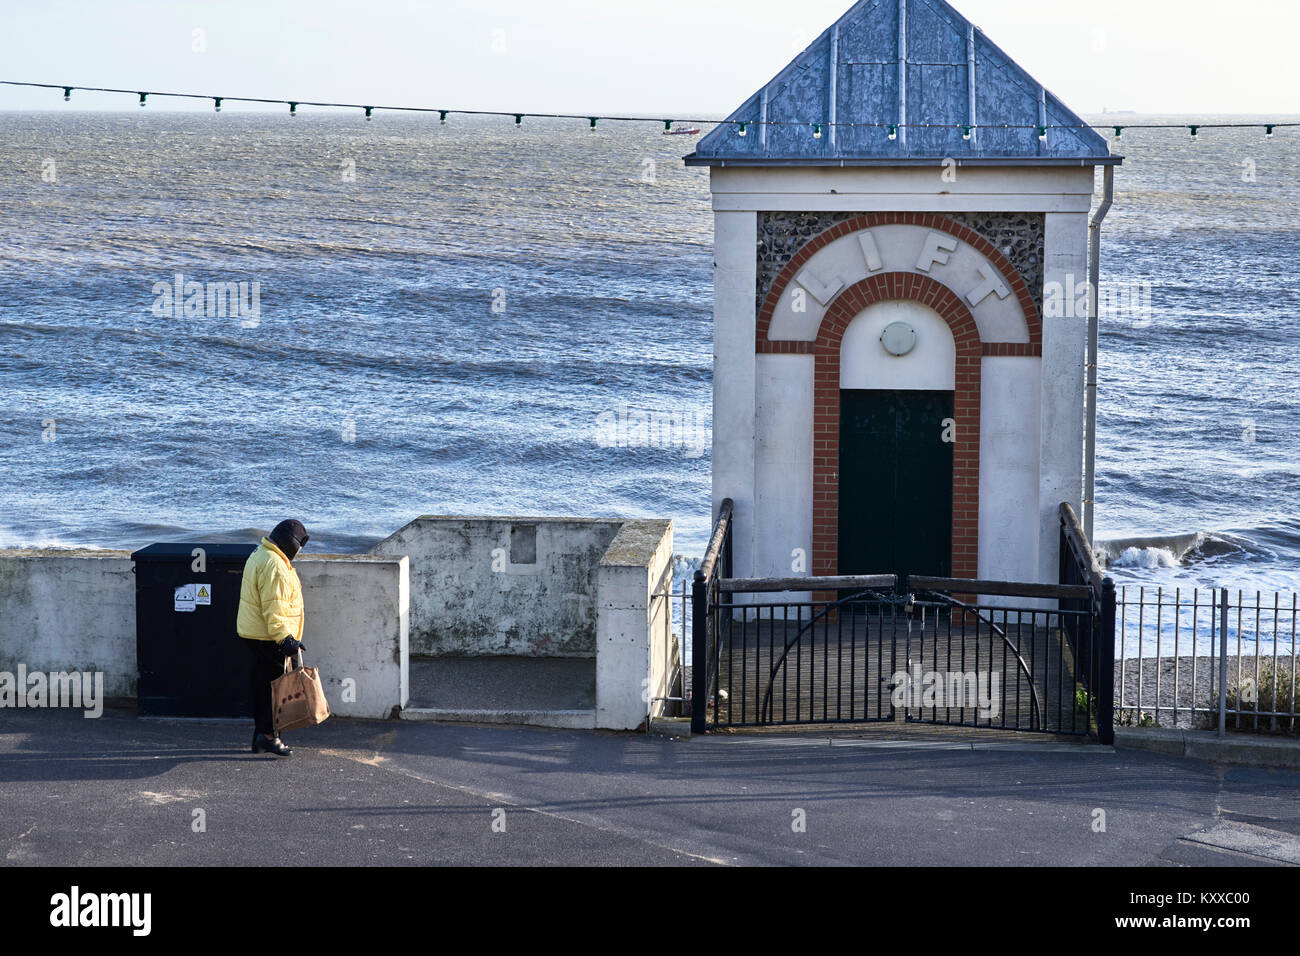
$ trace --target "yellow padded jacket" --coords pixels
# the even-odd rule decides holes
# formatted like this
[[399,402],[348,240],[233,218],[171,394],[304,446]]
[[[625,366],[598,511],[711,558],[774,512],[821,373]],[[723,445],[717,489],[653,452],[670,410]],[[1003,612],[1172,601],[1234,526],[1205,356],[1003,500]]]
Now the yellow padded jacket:
[[249,557],[244,567],[236,628],[240,638],[280,642],[289,635],[301,640],[303,635],[304,611],[301,583],[296,572],[283,552],[265,536],[260,545]]

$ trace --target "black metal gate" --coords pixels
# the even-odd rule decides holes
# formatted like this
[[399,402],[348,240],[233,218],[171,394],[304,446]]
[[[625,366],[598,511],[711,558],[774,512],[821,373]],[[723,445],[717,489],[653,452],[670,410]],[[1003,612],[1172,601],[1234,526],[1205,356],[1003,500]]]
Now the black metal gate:
[[[893,575],[773,579],[730,579],[730,501],[724,507],[695,584],[693,618],[693,725],[698,732],[714,727],[892,721],[1087,735],[1110,742],[1113,675],[1113,588],[1108,641],[1104,594],[1090,584],[1071,582],[1051,585],[912,576],[902,580]],[[1075,554],[1068,548],[1063,524],[1063,554]]]

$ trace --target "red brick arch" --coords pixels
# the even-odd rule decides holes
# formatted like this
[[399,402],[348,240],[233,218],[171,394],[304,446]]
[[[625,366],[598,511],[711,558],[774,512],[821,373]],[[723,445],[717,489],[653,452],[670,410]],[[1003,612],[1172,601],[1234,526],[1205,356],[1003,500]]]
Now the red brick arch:
[[807,353],[812,343],[769,339],[768,334],[775,308],[786,288],[816,252],[838,239],[856,232],[885,225],[911,225],[944,232],[976,249],[998,270],[1017,299],[1025,319],[1030,343],[985,343],[987,354],[1010,355],[1041,355],[1041,317],[1023,277],[1002,252],[988,240],[963,224],[934,213],[877,212],[863,214],[833,225],[811,239],[799,249],[778,273],[766,295],[757,317],[756,330],[756,351],[760,353]]
[[[872,303],[895,300],[915,301],[934,310],[948,323],[956,346],[954,411],[956,440],[953,454],[951,571],[952,577],[976,579],[978,571],[978,543],[981,367],[983,347],[973,315],[958,293],[929,276],[907,272],[890,272],[869,277],[842,291],[827,308],[814,343],[802,343],[814,356],[814,403],[812,575],[837,575],[838,569],[840,375],[842,338],[850,322]],[[882,573],[890,569],[873,569]]]

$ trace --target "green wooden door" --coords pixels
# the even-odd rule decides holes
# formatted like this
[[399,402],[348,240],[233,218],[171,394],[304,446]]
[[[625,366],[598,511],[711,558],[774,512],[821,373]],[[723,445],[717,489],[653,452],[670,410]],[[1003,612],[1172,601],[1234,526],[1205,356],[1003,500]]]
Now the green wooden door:
[[838,573],[843,574],[887,573],[950,576],[951,568],[952,477],[953,444],[945,439],[945,420],[953,417],[953,392],[947,391],[886,390],[841,390]]

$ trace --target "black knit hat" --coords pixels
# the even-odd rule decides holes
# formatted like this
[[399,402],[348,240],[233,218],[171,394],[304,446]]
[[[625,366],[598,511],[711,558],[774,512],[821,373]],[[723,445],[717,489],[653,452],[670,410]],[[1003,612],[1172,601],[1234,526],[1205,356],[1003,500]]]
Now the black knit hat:
[[268,536],[269,540],[274,543],[291,561],[309,540],[309,536],[303,524],[294,518],[279,522]]

